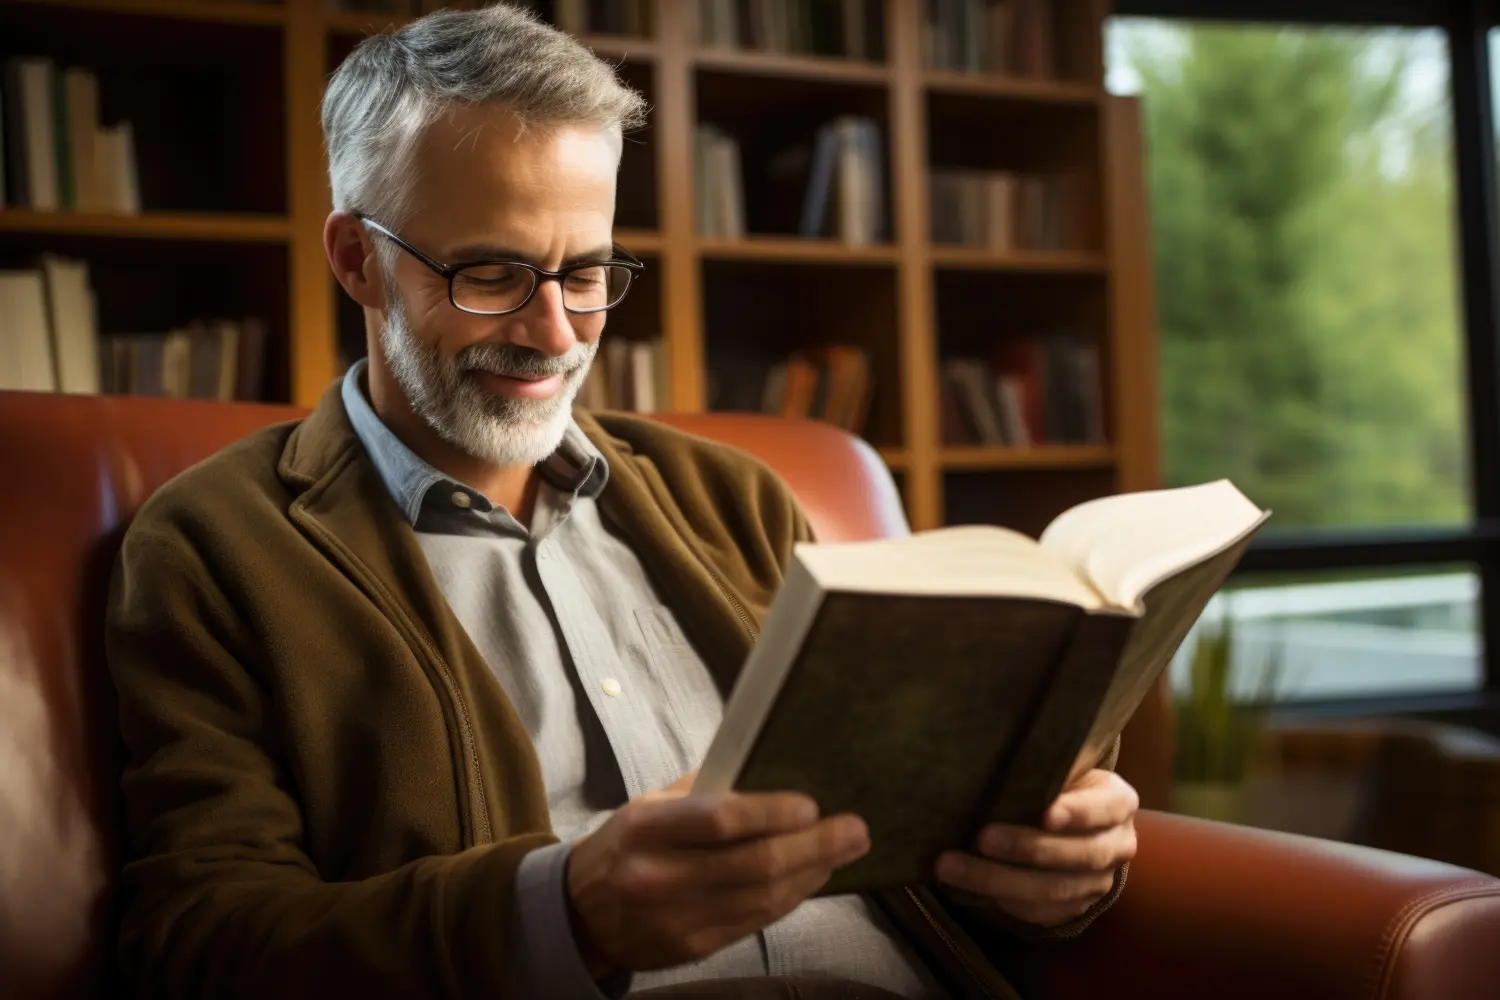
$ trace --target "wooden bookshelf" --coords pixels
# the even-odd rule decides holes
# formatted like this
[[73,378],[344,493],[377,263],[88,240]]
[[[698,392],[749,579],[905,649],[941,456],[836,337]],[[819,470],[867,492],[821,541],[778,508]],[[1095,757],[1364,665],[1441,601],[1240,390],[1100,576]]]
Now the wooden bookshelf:
[[[1058,74],[1049,80],[930,69],[922,56],[924,2],[885,0],[882,58],[866,61],[699,45],[695,0],[653,0],[650,39],[588,34],[580,39],[647,95],[651,125],[626,146],[616,239],[649,268],[609,328],[619,336],[663,338],[671,380],[664,392],[675,409],[698,410],[708,405],[710,373],[741,349],[787,350],[848,342],[868,350],[876,385],[866,436],[899,479],[912,525],[919,529],[980,515],[1033,526],[1088,495],[1154,486],[1157,475],[1150,259],[1135,108],[1103,92],[1103,0],[1055,0]],[[118,117],[150,116],[151,87],[112,83],[128,57],[163,91],[179,80],[146,56],[109,55],[154,45],[223,90],[216,120],[247,123],[253,142],[220,135],[204,172],[219,187],[165,184],[198,124],[184,117],[163,151],[140,150],[144,212],[134,216],[0,210],[0,261],[8,267],[55,245],[80,254],[101,272],[119,259],[122,274],[136,242],[189,259],[208,243],[229,304],[272,301],[274,397],[310,406],[340,369],[338,344],[360,341],[358,311],[345,308],[322,255],[321,232],[329,204],[318,109],[326,77],[364,34],[400,27],[400,15],[330,10],[317,0],[268,4],[208,0],[13,0],[0,9],[0,56],[51,55],[67,66],[114,59],[99,74],[107,99],[119,88]],[[701,238],[694,217],[694,130],[699,120],[728,123],[751,154],[800,116],[866,115],[882,128],[888,241],[866,245],[753,231],[743,239]],[[1108,444],[1050,444],[1024,449],[944,444],[940,434],[938,376],[945,358],[984,350],[987,341],[1057,326],[1086,329],[1099,339]],[[1062,171],[1077,177],[1081,196],[1066,250],[1004,250],[932,244],[928,181],[934,168]],[[120,300],[150,318],[150,303],[128,303],[126,282],[105,279],[101,310]]]

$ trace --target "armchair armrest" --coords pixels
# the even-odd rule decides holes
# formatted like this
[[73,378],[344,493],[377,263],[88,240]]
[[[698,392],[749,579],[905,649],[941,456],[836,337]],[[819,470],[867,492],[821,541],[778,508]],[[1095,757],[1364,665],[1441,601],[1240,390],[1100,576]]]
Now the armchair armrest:
[[1006,945],[994,957],[1023,996],[1059,1000],[1117,995],[1184,998],[1312,1000],[1492,1000],[1500,995],[1500,880],[1462,868],[1393,853],[1143,810],[1138,819],[1139,851],[1122,898],[1079,938],[1042,946]]

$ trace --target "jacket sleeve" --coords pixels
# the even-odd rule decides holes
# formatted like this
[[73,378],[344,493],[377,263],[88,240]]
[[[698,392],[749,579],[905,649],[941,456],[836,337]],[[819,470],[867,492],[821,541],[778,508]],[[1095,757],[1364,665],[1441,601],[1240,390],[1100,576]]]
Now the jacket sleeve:
[[302,817],[286,758],[279,752],[273,710],[276,695],[256,677],[256,652],[248,630],[215,584],[212,568],[186,541],[170,532],[130,532],[116,566],[106,623],[107,656],[118,699],[125,755],[123,909],[119,946],[122,968],[138,995],[156,997],[320,997],[335,995],[417,998],[516,997],[506,958],[514,877],[522,856],[551,839],[534,835],[416,861],[369,880],[326,882],[302,847]]

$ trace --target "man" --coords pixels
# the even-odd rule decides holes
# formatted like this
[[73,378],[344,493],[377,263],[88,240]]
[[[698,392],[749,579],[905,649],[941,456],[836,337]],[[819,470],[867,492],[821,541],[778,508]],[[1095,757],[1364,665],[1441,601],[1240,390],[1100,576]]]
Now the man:
[[1133,845],[1134,791],[1110,772],[1096,769],[1058,800],[1045,832],[997,828],[941,860],[936,876],[965,897],[942,900],[932,890],[808,900],[833,871],[869,848],[857,816],[817,816],[815,803],[793,793],[687,798],[683,793],[792,551],[809,530],[786,486],[745,455],[632,417],[573,414],[570,403],[639,264],[611,243],[621,132],[639,121],[642,102],[583,48],[520,11],[498,6],[432,16],[362,43],[331,79],[323,111],[334,201],[324,241],[336,279],[365,310],[370,358],[330,389],[308,420],[255,434],[166,485],[141,512],[122,547],[107,635],[128,758],[124,781],[129,839],[120,955],[136,988],[152,996],[600,997],[661,988],[672,996],[757,996],[769,986],[802,982],[803,994],[920,997],[1002,996],[1007,989],[961,927],[1034,936],[1075,933],[1118,892]]

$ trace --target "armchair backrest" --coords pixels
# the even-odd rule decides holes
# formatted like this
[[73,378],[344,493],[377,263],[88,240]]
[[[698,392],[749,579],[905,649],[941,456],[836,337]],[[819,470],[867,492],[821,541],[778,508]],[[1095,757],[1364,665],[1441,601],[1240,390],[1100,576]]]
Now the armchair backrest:
[[[110,888],[117,865],[115,828],[118,764],[113,707],[103,660],[101,623],[111,569],[124,529],[146,498],[175,474],[258,428],[303,415],[291,407],[137,398],[0,392],[0,479],[7,489],[0,510],[0,887],[0,997],[95,995],[107,988],[113,939]],[[744,448],[776,469],[798,494],[820,539],[846,540],[906,533],[900,498],[886,468],[868,445],[828,425],[751,416],[684,413],[661,418],[676,427]]]

